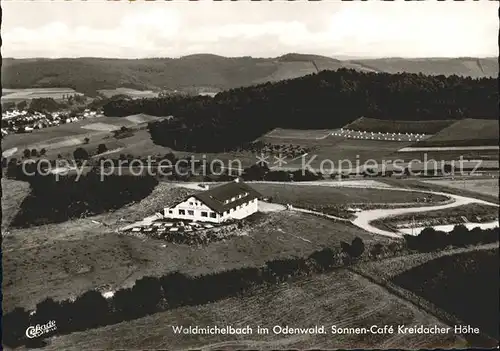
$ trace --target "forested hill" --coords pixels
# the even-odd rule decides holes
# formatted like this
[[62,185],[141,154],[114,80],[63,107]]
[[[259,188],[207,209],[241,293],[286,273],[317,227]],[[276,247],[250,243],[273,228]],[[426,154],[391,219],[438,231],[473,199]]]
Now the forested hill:
[[295,78],[323,70],[336,70],[340,68],[355,69],[361,71],[395,73],[399,72],[469,76],[474,78],[498,76],[498,62],[496,58],[432,58],[416,59],[394,58],[356,60],[342,60],[317,55],[289,54],[274,58],[264,58],[242,57],[233,58],[207,54],[196,54],[175,59],[169,58],[135,59],[77,58],[47,59],[4,59],[2,63],[2,83],[4,88],[28,88],[67,87],[91,96],[99,89],[112,89],[123,87],[145,90],[183,90],[202,89],[216,91],[267,82]]
[[427,76],[420,74],[381,74],[342,69],[337,71],[326,71],[300,78],[225,91],[212,98],[200,96],[192,97],[173,97],[137,100],[123,100],[113,101],[104,106],[104,113],[109,116],[120,116],[143,113],[159,116],[175,115],[176,121],[164,121],[150,124],[150,130],[153,141],[157,144],[196,151],[216,151],[251,140],[274,128],[334,128],[343,126],[361,116],[384,119],[411,120],[431,120],[473,118],[498,118],[498,81],[493,78],[474,79],[455,76]]

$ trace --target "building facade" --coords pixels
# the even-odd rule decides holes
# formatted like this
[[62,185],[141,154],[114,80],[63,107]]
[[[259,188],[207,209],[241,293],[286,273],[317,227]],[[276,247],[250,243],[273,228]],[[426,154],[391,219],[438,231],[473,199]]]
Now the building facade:
[[165,218],[204,222],[219,223],[232,219],[243,219],[258,211],[258,199],[262,196],[248,185],[238,180],[219,186],[213,188],[188,197],[170,207],[164,208],[164,216]]

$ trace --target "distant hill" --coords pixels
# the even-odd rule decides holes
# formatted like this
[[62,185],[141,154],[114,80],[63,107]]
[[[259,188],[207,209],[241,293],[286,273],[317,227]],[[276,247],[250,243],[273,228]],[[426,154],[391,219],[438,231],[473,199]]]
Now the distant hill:
[[354,60],[348,61],[353,64],[357,64],[367,69],[371,68],[380,72],[393,73],[420,73],[428,75],[441,75],[450,76],[448,75],[468,76],[473,78],[488,77],[498,77],[499,71],[498,58],[428,58],[420,59],[386,58],[382,59],[360,60]]
[[359,71],[396,73],[400,72],[419,73],[431,75],[457,75],[474,77],[498,77],[498,62],[496,58],[479,59],[475,58],[425,59],[409,59],[399,58],[352,60],[339,60],[325,56],[298,54],[293,53],[274,58],[263,58],[241,57],[233,58],[207,54],[200,54],[185,56],[180,58],[120,59],[88,58],[64,59],[17,59],[7,58],[2,61],[2,83],[4,88],[29,88],[68,87],[87,94],[94,94],[97,90],[123,87],[141,90],[191,90],[197,87],[203,87],[204,91],[210,90],[217,91],[263,83],[295,78],[325,70],[336,70],[340,68],[354,69]]

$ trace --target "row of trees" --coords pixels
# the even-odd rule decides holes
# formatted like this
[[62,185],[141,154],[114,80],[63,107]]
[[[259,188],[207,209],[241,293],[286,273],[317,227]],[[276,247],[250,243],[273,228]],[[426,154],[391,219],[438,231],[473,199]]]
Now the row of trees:
[[93,215],[120,208],[129,203],[141,200],[149,195],[158,183],[154,177],[146,176],[139,177],[127,175],[118,176],[112,175],[102,177],[95,172],[89,172],[76,180],[77,175],[70,175],[58,178],[54,175],[41,176],[43,175],[26,176],[24,180],[29,181],[31,188],[31,192],[23,201],[18,212],[12,221],[12,225],[16,227],[25,227],[50,223],[60,223],[70,219]]
[[[144,277],[135,282],[133,287],[120,289],[109,299],[104,298],[101,293],[95,290],[88,291],[74,300],[55,301],[49,297],[37,304],[35,313],[30,313],[22,308],[16,308],[3,316],[3,337],[6,345],[13,347],[25,344],[29,345],[30,340],[26,339],[25,332],[29,325],[44,324],[52,320],[56,321],[57,330],[42,337],[88,329],[138,318],[162,310],[209,303],[230,297],[240,296],[259,286],[277,284],[292,278],[311,274],[328,272],[342,266],[351,264],[365,255],[365,245],[362,239],[355,237],[351,243],[341,242],[340,248],[325,248],[316,251],[304,258],[292,257],[273,260],[260,267],[246,267],[194,277],[176,272],[160,277]],[[387,246],[380,243],[371,246],[367,256],[375,259],[390,251],[393,255],[402,250],[436,251],[450,245],[457,246],[498,241],[499,228],[485,230],[475,229],[467,233],[469,238],[465,240],[465,230],[460,226],[447,236],[449,241],[445,244],[429,246],[437,236],[430,237],[431,230],[427,229],[412,239],[405,237],[405,242],[391,242]]]
[[443,249],[450,246],[459,247],[464,247],[470,245],[484,244],[496,242],[499,240],[499,228],[483,229],[477,227],[470,230],[465,225],[456,225],[451,232],[445,232],[436,230],[432,227],[424,229],[418,236],[406,235],[404,237],[407,249],[414,250],[421,252],[429,252]]
[[31,149],[24,149],[23,152],[23,157],[27,159],[33,157],[37,157],[46,155],[46,149],[44,148],[38,150],[35,148]]
[[148,126],[154,143],[180,149],[200,152],[221,151],[237,147],[258,137],[275,127],[308,129],[333,128],[341,127],[361,116],[385,119],[393,119],[413,121],[470,118],[496,118],[498,114],[498,92],[496,79],[490,78],[474,79],[455,76],[427,76],[420,74],[383,74],[342,69],[335,71],[327,71],[291,80],[229,90],[218,94],[213,98],[200,96],[192,97],[169,97],[134,100],[114,100],[103,106],[104,114],[111,116],[124,116],[132,114],[143,113],[159,116],[174,115],[177,120],[153,122]]
[[230,297],[242,295],[257,286],[276,284],[294,277],[330,271],[360,257],[364,250],[362,239],[356,237],[351,244],[343,243],[341,249],[323,248],[304,258],[293,257],[273,260],[260,267],[247,267],[193,277],[177,272],[170,273],[161,277],[144,277],[135,282],[133,287],[120,289],[109,299],[105,299],[100,292],[93,290],[88,291],[74,300],[55,301],[49,297],[37,304],[35,313],[31,315],[22,308],[16,308],[4,316],[4,341],[6,345],[13,346],[30,343],[25,336],[25,330],[29,325],[44,324],[54,319],[57,329],[52,333],[42,337],[88,329],[138,318],[161,310],[209,303]]

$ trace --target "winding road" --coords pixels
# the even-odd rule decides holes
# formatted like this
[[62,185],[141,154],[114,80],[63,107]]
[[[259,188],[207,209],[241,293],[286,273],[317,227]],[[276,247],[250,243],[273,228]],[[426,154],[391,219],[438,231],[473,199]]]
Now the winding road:
[[[448,193],[425,190],[393,187],[383,183],[371,180],[364,180],[362,181],[345,181],[341,182],[333,181],[285,182],[255,181],[247,183],[259,183],[282,184],[293,186],[305,185],[310,186],[322,186],[364,188],[379,189],[387,191],[402,191],[445,196],[453,201],[448,203],[432,206],[410,207],[383,209],[363,210],[355,214],[355,219],[351,220],[326,214],[321,212],[300,208],[293,206],[290,210],[317,215],[335,220],[346,221],[350,222],[354,225],[370,233],[395,238],[401,238],[404,233],[396,233],[380,229],[370,224],[373,221],[389,217],[413,213],[427,212],[457,207],[473,203],[499,207],[499,205],[494,203],[481,200],[475,198],[456,195]],[[259,204],[259,208],[265,212],[284,210],[283,205],[275,204],[272,210]],[[200,190],[198,183],[194,184],[181,183],[177,186]]]
[[500,205],[493,203],[469,197],[455,195],[448,193],[398,188],[384,188],[384,190],[392,190],[417,192],[429,194],[445,196],[451,198],[453,202],[441,205],[420,207],[399,208],[367,210],[356,213],[356,217],[352,222],[353,224],[371,233],[381,235],[392,237],[402,237],[402,234],[388,231],[377,228],[370,224],[370,222],[380,219],[388,217],[402,215],[412,213],[417,213],[433,211],[457,207],[473,203],[488,205],[496,207]]

